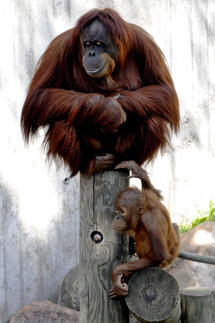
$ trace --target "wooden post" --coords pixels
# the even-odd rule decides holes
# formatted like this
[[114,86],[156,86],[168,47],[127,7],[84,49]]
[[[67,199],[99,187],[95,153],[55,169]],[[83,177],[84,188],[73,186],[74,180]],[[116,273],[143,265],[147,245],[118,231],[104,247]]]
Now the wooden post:
[[188,323],[192,322],[199,323],[215,323],[215,287],[214,289],[195,287],[197,288],[187,288],[181,291],[181,302],[182,312],[181,323]]
[[[133,275],[128,284],[129,292],[126,298],[126,302],[128,307],[131,312],[139,322],[143,322],[147,323],[151,322],[174,323],[178,323],[180,320],[181,311],[180,306],[180,300],[179,287],[177,282],[174,277],[164,270],[159,268],[153,267],[149,267],[138,271]],[[193,323],[196,321],[192,321]]]
[[112,322],[123,323],[129,323],[129,314],[124,299],[116,300],[108,298],[108,292],[111,288],[111,273],[114,266],[121,263],[128,262],[128,239],[125,235],[115,232],[111,227],[111,223],[114,216],[114,203],[117,196],[121,190],[127,186],[127,181],[128,171],[107,171],[103,173],[94,175],[89,178],[81,176],[80,183],[80,235],[79,248],[80,252],[79,256],[80,280],[80,312],[79,323],[108,323]]

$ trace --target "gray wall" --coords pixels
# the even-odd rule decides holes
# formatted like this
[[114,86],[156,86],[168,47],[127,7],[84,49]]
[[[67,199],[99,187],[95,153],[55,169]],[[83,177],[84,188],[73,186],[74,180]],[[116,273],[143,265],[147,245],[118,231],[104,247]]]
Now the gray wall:
[[93,7],[111,7],[119,12],[125,20],[140,25],[152,34],[167,58],[180,100],[181,118],[181,130],[179,136],[173,138],[173,148],[157,158],[154,163],[147,166],[155,185],[163,190],[165,197],[164,203],[169,209],[175,221],[190,219],[200,209],[206,209],[211,199],[215,199],[214,189],[215,175],[215,75],[215,0],[179,0],[141,1],[137,0],[75,1],[13,0],[1,2],[0,19],[1,45],[0,56],[0,169],[0,323],[22,305],[28,302],[49,299],[56,302],[60,282],[63,276],[78,263],[79,189],[79,177],[74,178],[66,186],[62,180],[70,173],[63,167],[57,172],[54,165],[46,165],[44,152],[39,149],[44,135],[42,130],[38,139],[28,147],[24,146],[19,126],[21,110],[26,91],[38,59],[52,39],[60,33],[72,27],[80,16]]

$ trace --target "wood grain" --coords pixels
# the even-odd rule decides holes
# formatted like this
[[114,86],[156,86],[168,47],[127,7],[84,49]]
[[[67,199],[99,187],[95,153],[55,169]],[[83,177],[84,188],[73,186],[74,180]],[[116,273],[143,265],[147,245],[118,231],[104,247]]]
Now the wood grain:
[[[112,322],[123,323],[129,322],[129,314],[123,298],[120,300],[112,300],[108,298],[108,292],[111,288],[111,272],[115,265],[128,261],[128,238],[124,235],[115,232],[111,227],[111,223],[114,216],[114,203],[117,196],[120,191],[127,186],[127,181],[128,171],[107,171],[100,174],[94,175],[89,178],[81,176],[80,201],[80,272],[80,314],[79,323],[93,323],[97,322],[108,323]],[[92,233],[95,231],[99,233],[104,237],[100,243],[96,243],[92,238]]]
[[181,291],[181,299],[182,313],[181,322],[184,323],[194,322],[197,323],[215,323],[215,288],[211,289],[207,288],[196,287],[192,288],[191,287],[185,289]]
[[153,267],[149,267],[138,271],[133,275],[128,284],[129,288],[129,292],[126,298],[126,302],[129,309],[139,322],[144,322],[146,323],[151,322],[174,323],[178,323],[180,319],[181,310],[180,309],[180,297],[178,284],[174,277],[164,270],[159,268]]

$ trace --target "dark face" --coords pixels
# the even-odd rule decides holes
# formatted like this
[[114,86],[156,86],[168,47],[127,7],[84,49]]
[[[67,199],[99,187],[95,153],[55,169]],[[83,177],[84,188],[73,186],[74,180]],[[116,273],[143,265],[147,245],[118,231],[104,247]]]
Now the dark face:
[[123,193],[120,193],[116,200],[115,205],[115,216],[112,222],[112,227],[115,231],[123,233],[129,230],[130,210],[128,202],[126,198]]
[[122,233],[123,233],[129,230],[129,227],[127,221],[128,220],[126,216],[127,212],[127,209],[124,207],[116,207],[115,210],[115,216],[112,222],[112,228],[116,231]]
[[145,198],[142,192],[137,189],[133,188],[129,188],[122,191],[118,196],[115,202],[115,216],[112,222],[112,228],[116,231],[121,233],[125,233],[127,231],[131,230],[135,230],[139,220],[141,217],[143,213],[143,206],[145,202]]
[[92,77],[99,78],[111,75],[115,67],[118,55],[118,49],[116,45],[114,45],[113,41],[107,29],[103,26],[99,20],[95,20],[88,26],[84,30],[81,39],[81,48],[83,57],[82,62],[85,69],[86,73]]

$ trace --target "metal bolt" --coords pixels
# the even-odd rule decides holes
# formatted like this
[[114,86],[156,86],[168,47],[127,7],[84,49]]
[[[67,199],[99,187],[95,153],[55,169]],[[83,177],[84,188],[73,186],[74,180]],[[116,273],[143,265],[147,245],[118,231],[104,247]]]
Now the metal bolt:
[[70,178],[66,177],[63,182],[64,182],[65,185],[68,185],[69,183],[69,179]]

